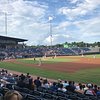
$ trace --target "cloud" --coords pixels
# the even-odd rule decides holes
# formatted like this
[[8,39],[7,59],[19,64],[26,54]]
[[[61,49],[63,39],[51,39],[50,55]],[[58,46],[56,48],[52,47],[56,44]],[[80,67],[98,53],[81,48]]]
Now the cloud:
[[71,4],[72,3],[75,3],[79,1],[80,0],[69,0]]
[[[100,6],[100,0],[84,0],[84,2],[78,3],[76,7],[72,8],[74,7],[70,8],[66,7],[61,7],[58,12],[61,14],[65,15],[66,16],[70,19],[72,20],[72,19],[76,17],[85,15],[92,11],[93,11]],[[70,1],[75,3],[77,1],[78,0],[74,0]]]
[[[52,41],[53,45],[56,44],[63,43],[67,41],[68,40],[72,39],[72,37],[70,35],[66,34],[54,34],[52,37]],[[47,45],[51,45],[51,37],[49,36],[42,42]]]
[[[53,26],[52,31],[53,38],[52,36],[53,45],[54,44],[63,43],[67,41],[67,42],[78,41],[84,41],[88,42],[86,41],[91,42],[89,41],[93,42],[98,41],[100,40],[96,37],[100,36],[100,27],[99,29],[100,24],[99,15],[98,17],[86,20],[80,21],[75,21],[73,22],[67,21],[59,23],[57,26]],[[44,44],[49,45],[51,44],[50,39],[49,29],[49,25],[48,23],[46,24],[40,24],[39,26],[39,23],[33,23],[35,24],[31,26],[35,28],[34,29],[36,28],[36,30],[34,31],[39,33],[36,33],[39,35],[37,36],[42,38],[39,38],[38,39],[38,44]],[[38,30],[37,26],[38,27],[40,27],[40,31],[42,32],[36,31],[37,30]],[[39,34],[40,33],[42,34]],[[91,40],[92,39],[94,40]]]
[[[39,40],[36,38],[38,33],[40,33],[41,29],[44,33],[43,28],[44,30],[46,29],[46,25],[45,25],[41,23],[40,24],[41,19],[43,19],[46,13],[46,9],[49,8],[45,5],[42,5],[40,4],[36,1],[31,1],[15,0],[9,0],[8,5],[6,1],[0,0],[0,34],[5,35],[5,30],[4,26],[5,28],[4,22],[5,24],[5,19],[4,12],[7,12],[7,18],[8,32],[8,36],[12,36],[17,37],[29,39],[29,42],[34,40],[32,39],[35,38],[37,42]],[[4,8],[7,7],[7,9]],[[33,24],[33,28],[32,26]]]
[[58,29],[64,29],[68,26],[71,25],[71,22],[65,21],[63,22],[62,22],[55,28]]
[[[100,24],[99,15],[98,17],[86,20],[82,21],[76,21],[72,24],[76,25],[77,28],[78,26],[79,32],[77,32],[81,35],[79,36],[80,38],[80,40],[89,41],[99,41],[99,39],[97,37],[100,37],[100,27],[99,29]],[[95,40],[91,40],[94,36]],[[97,38],[97,40],[95,39]]]
[[[5,19],[4,13],[5,9],[7,13],[8,31],[8,36],[23,38],[30,40],[26,43],[29,45],[34,45],[49,44],[50,46],[50,29],[49,16],[51,16],[53,17],[52,24],[53,44],[66,42],[66,41],[70,42],[71,41],[83,41],[81,40],[88,41],[92,41],[91,39],[95,40],[99,40],[100,39],[96,38],[100,36],[100,28],[99,30],[100,22],[100,17],[99,10],[100,0],[67,0],[70,2],[67,4],[60,3],[62,2],[58,0],[54,1],[46,0],[47,1],[37,0],[8,0],[8,5],[5,4],[7,4],[7,0],[0,0],[0,34],[4,35],[5,33]],[[89,14],[93,13],[96,12],[96,13],[92,15],[94,16],[90,18],[86,15]],[[54,6],[56,7],[51,7],[52,4],[56,5]],[[97,9],[98,7],[98,11]],[[80,18],[81,16],[81,20]]]

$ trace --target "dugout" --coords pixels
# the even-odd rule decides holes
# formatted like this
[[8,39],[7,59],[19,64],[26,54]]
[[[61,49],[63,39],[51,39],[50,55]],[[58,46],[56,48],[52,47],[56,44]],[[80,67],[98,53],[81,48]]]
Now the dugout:
[[24,42],[28,40],[24,39],[23,39],[11,37],[4,36],[0,36],[0,48],[4,49],[11,48],[18,48],[23,47]]

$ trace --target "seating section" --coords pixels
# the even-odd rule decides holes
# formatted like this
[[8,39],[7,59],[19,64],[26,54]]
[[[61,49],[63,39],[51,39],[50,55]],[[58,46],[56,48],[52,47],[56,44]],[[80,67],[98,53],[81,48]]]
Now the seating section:
[[96,85],[90,84],[90,83],[88,84],[76,83],[73,81],[65,81],[58,79],[58,81],[55,81],[55,82],[51,80],[48,81],[46,78],[42,78],[38,77],[35,79],[33,79],[33,77],[29,75],[29,73],[28,72],[25,76],[24,74],[18,75],[10,73],[8,73],[8,71],[3,69],[2,71],[1,69],[0,76],[0,81],[1,79],[0,84],[1,84],[0,87],[0,100],[3,100],[3,97],[7,91],[12,90],[16,90],[23,96],[23,100],[100,100],[100,87]]
[[33,47],[28,47],[26,48],[21,48],[23,49],[19,48],[21,49],[17,48],[19,49],[15,48],[17,49],[12,48],[8,49],[0,49],[0,58],[3,59],[4,58],[5,59],[10,58],[8,59],[13,58],[24,58],[35,57],[33,56],[37,57],[44,56],[44,55],[48,56],[53,55],[59,55],[57,56],[64,55],[75,55],[80,54],[84,52],[84,53],[88,51],[90,51],[90,49],[88,48],[67,48],[59,47],[61,48],[55,47],[50,48],[52,47],[37,47],[31,48]]

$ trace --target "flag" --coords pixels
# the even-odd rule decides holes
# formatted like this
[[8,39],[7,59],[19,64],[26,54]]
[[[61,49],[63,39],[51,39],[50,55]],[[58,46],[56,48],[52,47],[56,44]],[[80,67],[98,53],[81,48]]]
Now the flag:
[[50,16],[49,19],[49,21],[53,20],[53,17]]

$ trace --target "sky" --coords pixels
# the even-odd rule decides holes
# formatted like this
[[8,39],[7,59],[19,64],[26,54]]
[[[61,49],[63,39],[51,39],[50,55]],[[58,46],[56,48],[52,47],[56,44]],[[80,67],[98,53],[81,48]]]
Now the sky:
[[7,13],[7,36],[13,37],[26,39],[28,40],[27,44],[30,45],[49,45],[51,44],[50,39],[50,22],[51,24],[52,44],[57,44],[67,42],[71,42],[75,41],[77,42],[82,41],[90,43],[99,41],[100,43],[100,0],[0,0],[0,35],[6,36],[5,29],[5,13]]

